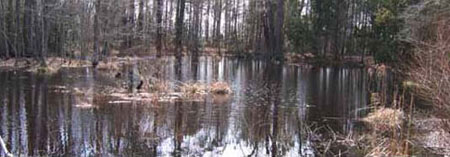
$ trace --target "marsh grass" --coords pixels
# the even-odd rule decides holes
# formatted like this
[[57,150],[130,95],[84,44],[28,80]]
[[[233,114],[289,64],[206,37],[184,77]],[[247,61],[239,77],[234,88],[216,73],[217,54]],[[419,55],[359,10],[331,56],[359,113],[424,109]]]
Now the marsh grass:
[[179,86],[180,91],[182,94],[184,99],[200,99],[204,97],[208,92],[208,90],[207,85],[206,85],[202,83],[196,82],[192,82],[194,83],[182,83],[180,87]]
[[360,119],[355,119],[355,122],[361,122],[364,124],[357,129],[352,129],[343,133],[335,131],[329,127],[313,128],[307,133],[319,138],[315,142],[316,151],[322,156],[402,156],[417,155],[422,153],[421,146],[412,141],[417,137],[415,125],[414,124],[415,119],[414,96],[404,96],[407,94],[395,94],[400,92],[394,92],[393,100],[392,103],[386,104],[379,104],[368,109],[370,110],[368,114]]
[[375,109],[373,112],[369,113],[367,117],[363,118],[363,121],[369,124],[371,127],[373,129],[380,132],[386,132],[394,130],[401,129],[401,128],[405,121],[405,115],[403,111],[399,109],[395,109],[389,108],[382,107]]
[[204,100],[205,96],[210,95],[212,95],[214,99],[215,98],[222,99],[222,100],[218,100],[218,102],[224,102],[223,100],[227,100],[229,95],[232,94],[232,90],[228,83],[224,82],[216,82],[209,84],[198,82],[188,82],[186,83],[181,83],[181,84],[178,88],[182,95],[182,98],[186,100]]
[[229,84],[225,82],[214,82],[216,83],[212,83],[209,87],[209,89],[210,93],[218,95],[228,95],[232,93],[232,90]]

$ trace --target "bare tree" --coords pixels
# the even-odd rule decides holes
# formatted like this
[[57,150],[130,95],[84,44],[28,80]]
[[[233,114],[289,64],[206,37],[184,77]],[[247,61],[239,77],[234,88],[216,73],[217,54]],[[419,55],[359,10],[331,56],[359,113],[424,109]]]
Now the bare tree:
[[159,57],[161,56],[162,42],[162,14],[163,4],[162,0],[157,0],[157,9],[156,13],[157,27],[157,44],[156,42],[157,56]]
[[94,51],[94,55],[92,59],[92,63],[94,67],[96,67],[98,63],[99,57],[99,22],[99,14],[101,2],[101,0],[96,0],[95,3],[94,23],[94,42],[93,47]]
[[177,57],[181,57],[182,55],[183,47],[182,42],[183,34],[183,30],[184,24],[183,26],[184,20],[185,4],[185,0],[177,0],[177,6],[176,13],[177,11],[176,18],[176,25],[175,23],[176,34],[175,38],[176,54]]

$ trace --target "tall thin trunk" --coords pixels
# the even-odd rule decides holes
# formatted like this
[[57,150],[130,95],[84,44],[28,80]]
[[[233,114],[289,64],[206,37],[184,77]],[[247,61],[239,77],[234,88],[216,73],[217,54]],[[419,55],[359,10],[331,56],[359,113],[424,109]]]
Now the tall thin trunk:
[[15,43],[13,42],[14,38],[13,39],[14,33],[13,35],[14,29],[14,16],[13,12],[14,12],[13,4],[13,0],[9,0],[8,2],[7,15],[5,18],[5,23],[7,26],[6,32],[4,32],[7,42],[7,57],[8,57],[14,54],[10,53],[14,51],[14,45]]
[[199,0],[195,0],[193,1],[192,2],[192,6],[193,12],[191,12],[193,19],[191,24],[192,30],[189,32],[193,33],[191,35],[192,40],[191,51],[192,51],[194,56],[198,56],[199,46],[199,34],[201,22],[200,17],[201,9],[200,11],[201,5],[201,1]]
[[335,60],[339,59],[339,37],[340,21],[341,23],[340,18],[341,10],[340,5],[341,1],[337,1],[335,5],[336,10],[335,17],[334,22],[335,20],[334,37],[334,49],[333,49],[335,57]]
[[135,35],[134,27],[135,25],[135,0],[130,0],[128,9],[127,13],[126,28],[126,48],[130,48],[133,46],[133,42]]
[[8,54],[7,49],[8,47],[6,31],[7,30],[6,27],[5,22],[4,20],[6,19],[4,11],[5,10],[4,3],[4,2],[0,0],[0,31],[1,29],[0,36],[0,45],[4,45],[2,46],[0,46],[1,50],[7,50],[4,53],[6,54],[1,54],[0,57],[7,57]]
[[221,23],[222,5],[222,0],[218,0],[216,1],[215,12],[215,32],[216,30],[215,34],[216,46],[218,50],[218,53],[221,54]]
[[94,43],[93,47],[94,53],[92,60],[94,67],[97,63],[98,65],[99,53],[99,19],[98,15],[100,10],[101,0],[96,0],[95,3],[95,9],[93,29],[94,31]]
[[274,5],[271,0],[266,0],[265,6],[266,12],[265,11],[264,28],[264,34],[266,46],[266,50],[269,54],[270,56],[274,56],[275,50],[275,45],[274,20],[274,14],[273,16],[274,10]]
[[234,22],[233,27],[233,39],[234,43],[233,43],[236,50],[237,50],[237,47],[241,46],[237,44],[239,44],[239,41],[237,41],[241,38],[238,37],[238,20],[239,16],[238,12],[239,4],[240,4],[238,0],[234,0],[234,5],[235,3],[233,10],[233,19],[234,17],[233,22]]
[[157,56],[160,57],[162,53],[161,54],[162,44],[162,13],[163,5],[162,0],[157,0],[156,20],[157,22],[157,37],[156,42]]
[[348,29],[349,23],[349,14],[351,2],[348,1],[350,0],[346,0],[345,3],[344,18],[343,23],[344,21],[343,28],[343,36],[341,40],[342,43],[340,52],[341,56],[344,56],[346,52],[347,48],[347,42],[348,32],[347,34],[349,27]]
[[40,4],[40,19],[40,32],[41,30],[40,37],[40,54],[39,59],[40,57],[41,66],[42,66],[46,67],[47,65],[45,59],[47,55],[48,47],[48,29],[47,31],[48,25],[48,20],[46,16],[49,11],[49,9],[47,5],[47,1],[41,1]]
[[277,7],[277,21],[275,24],[274,37],[275,35],[275,52],[272,53],[276,53],[282,56],[283,55],[283,51],[284,37],[283,38],[284,32],[283,33],[284,23],[284,1],[286,0],[278,0]]
[[165,8],[164,19],[164,34],[165,34],[163,38],[164,42],[164,48],[167,49],[167,39],[166,39],[168,35],[169,31],[169,14],[168,16],[169,12],[169,3],[171,3],[170,0],[166,0],[164,4],[165,4]]
[[205,41],[207,46],[209,42],[209,26],[210,28],[209,24],[210,25],[209,21],[210,15],[210,10],[211,0],[207,0],[206,18],[205,19]]
[[15,32],[15,42],[16,52],[15,56],[18,57],[22,54],[22,48],[21,32],[20,21],[21,9],[21,5],[20,0],[16,0],[16,10],[15,8],[16,14],[16,23],[15,27],[16,31]]
[[170,4],[169,18],[168,29],[172,34],[173,32],[174,23],[173,25],[173,20],[172,16],[173,18],[173,13],[175,9],[174,0],[170,0],[171,3]]
[[144,19],[144,0],[140,0],[139,3],[139,13],[137,22],[138,26],[137,32],[138,31],[140,33],[141,33],[143,29]]
[[177,0],[177,7],[176,12],[177,10],[176,21],[176,35],[175,39],[176,51],[176,55],[177,57],[181,57],[182,55],[183,47],[182,43],[183,33],[183,24],[184,18],[185,4],[185,0]]
[[229,31],[230,26],[229,28],[230,18],[230,8],[229,4],[230,6],[229,0],[225,0],[225,4],[224,11],[225,11],[224,16],[225,16],[224,23],[224,40],[223,38],[225,48],[229,47],[228,46],[229,35],[230,29]]

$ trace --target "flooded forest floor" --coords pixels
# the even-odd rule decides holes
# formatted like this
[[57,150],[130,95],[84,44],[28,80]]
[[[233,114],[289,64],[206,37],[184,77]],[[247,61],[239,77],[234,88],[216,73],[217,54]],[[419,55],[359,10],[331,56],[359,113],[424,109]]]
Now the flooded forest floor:
[[[91,61],[53,57],[46,58],[46,66],[37,60],[24,58],[4,60],[0,62],[0,70],[5,71],[13,71],[13,75],[24,72],[47,77],[67,77],[65,83],[53,84],[47,89],[59,93],[69,93],[75,96],[74,107],[81,109],[103,109],[102,104],[114,105],[135,104],[152,104],[152,108],[159,108],[166,104],[203,103],[223,106],[230,108],[241,106],[235,111],[227,111],[235,114],[244,115],[243,119],[237,118],[233,120],[246,122],[243,128],[234,125],[244,125],[234,121],[226,127],[216,126],[218,130],[223,129],[235,130],[227,127],[236,127],[241,130],[238,138],[222,131],[214,135],[216,136],[207,149],[197,152],[202,155],[209,151],[220,153],[219,149],[225,149],[223,145],[230,144],[222,140],[226,138],[243,140],[249,149],[240,153],[258,155],[260,147],[269,147],[276,150],[269,153],[290,156],[293,152],[285,151],[300,144],[297,156],[312,154],[320,156],[339,155],[355,156],[440,155],[450,154],[450,134],[448,130],[449,120],[436,116],[430,116],[432,111],[425,101],[409,93],[416,86],[410,82],[396,83],[392,79],[393,75],[386,65],[373,65],[370,58],[367,59],[368,66],[353,68],[320,67],[302,61],[315,56],[289,54],[286,59],[289,66],[250,59],[246,61],[224,57],[204,57],[200,60],[189,56],[179,60],[169,57],[158,58],[152,57],[108,57],[93,68]],[[162,128],[163,124],[158,125],[148,123],[141,135],[159,139],[150,139],[150,145],[160,156],[166,147],[161,136],[157,136],[156,129],[170,129],[170,127]],[[179,123],[187,123],[175,119],[173,152],[178,152],[185,155],[192,155],[179,136]],[[295,119],[278,119],[278,114],[286,115],[297,114]],[[296,136],[301,140],[289,143],[286,138]],[[193,134],[191,130],[181,134],[191,134],[191,139],[202,134]],[[82,83],[89,78],[94,79],[92,84]],[[162,113],[152,111],[156,120]],[[353,64],[362,58],[349,58]],[[296,128],[289,128],[289,123],[295,123]],[[277,104],[280,104],[283,111],[279,113]],[[313,113],[305,118],[306,110]],[[143,127],[141,119],[136,125]],[[263,114],[270,114],[273,119],[268,118]],[[278,125],[287,125],[282,130]],[[317,111],[324,108],[330,108],[325,111]],[[279,136],[274,129],[281,131]],[[190,117],[183,117],[189,121]],[[156,130],[149,130],[152,126]],[[197,112],[195,109],[188,112]],[[223,125],[221,122],[214,125]],[[214,119],[202,119],[208,121]],[[290,129],[295,130],[291,134]],[[263,81],[262,85],[257,83]]]
[[[110,103],[138,101],[155,102],[180,101],[205,101],[204,97],[209,94],[213,94],[221,98],[227,97],[233,93],[228,83],[218,81],[207,84],[195,81],[179,82],[173,82],[159,78],[162,74],[161,65],[167,65],[170,58],[138,57],[125,57],[109,57],[104,59],[97,64],[93,70],[95,70],[106,79],[113,80],[113,84],[102,87],[101,93],[96,93],[98,96],[113,97],[120,99]],[[86,60],[55,57],[50,57],[45,60],[45,66],[38,60],[26,58],[12,59],[0,62],[0,68],[16,71],[14,70],[26,71],[38,74],[49,75],[53,75],[61,70],[73,68],[93,68],[92,61]],[[86,91],[76,88],[66,89],[78,94],[85,94]],[[79,106],[89,107],[93,105],[92,104],[84,104]],[[176,67],[178,71],[182,67]]]

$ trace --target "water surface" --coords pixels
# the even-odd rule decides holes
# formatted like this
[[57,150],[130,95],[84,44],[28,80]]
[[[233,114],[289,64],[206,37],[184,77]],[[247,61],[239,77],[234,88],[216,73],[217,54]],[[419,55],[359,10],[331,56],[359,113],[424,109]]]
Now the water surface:
[[[178,102],[162,104],[142,103],[111,104],[103,97],[96,96],[103,86],[114,84],[115,79],[105,77],[97,71],[88,68],[78,69],[65,69],[53,76],[43,76],[21,71],[0,71],[0,134],[4,139],[13,154],[29,156],[206,156],[314,156],[310,137],[304,133],[306,125],[328,125],[335,130],[343,132],[349,131],[354,127],[352,120],[364,114],[360,109],[367,105],[366,76],[365,70],[357,68],[330,68],[302,67],[267,63],[256,60],[251,61],[228,58],[201,57],[197,60],[185,56],[179,64],[175,59],[167,59],[167,64],[162,64],[157,68],[164,73],[155,76],[172,82],[197,80],[206,83],[224,81],[230,84],[234,92],[230,100],[220,101],[209,95],[206,102]],[[70,92],[69,87],[83,88],[84,94],[74,94]],[[76,105],[85,102],[94,104],[97,108],[81,108]],[[155,61],[149,61],[145,63],[151,65]]]

